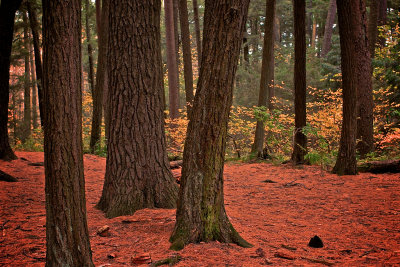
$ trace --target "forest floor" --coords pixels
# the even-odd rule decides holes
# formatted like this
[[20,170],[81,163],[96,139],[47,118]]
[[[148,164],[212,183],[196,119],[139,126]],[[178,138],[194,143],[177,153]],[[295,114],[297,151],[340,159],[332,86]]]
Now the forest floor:
[[[266,163],[227,163],[225,169],[225,204],[227,213],[234,227],[246,240],[253,244],[254,248],[242,248],[235,245],[216,242],[189,245],[179,252],[169,251],[169,238],[175,223],[175,210],[158,209],[137,211],[134,215],[106,219],[101,211],[94,208],[101,194],[106,159],[91,155],[84,155],[88,222],[93,259],[96,266],[130,266],[133,258],[145,255],[153,261],[164,259],[177,252],[182,260],[175,266],[321,266],[325,265],[352,266],[400,266],[400,174],[378,174],[364,173],[353,176],[339,176],[328,173],[317,166],[294,167],[289,165],[278,166]],[[37,152],[16,152],[20,159],[10,162],[0,161],[0,169],[18,178],[18,183],[0,182],[0,266],[44,266],[45,256],[45,216],[44,167],[27,165],[31,163],[43,162],[44,154]],[[310,238],[317,234],[324,243],[324,248],[312,248],[307,246]],[[106,225],[110,226],[109,235],[104,237],[97,235],[97,230]],[[173,170],[175,176],[179,176],[180,169]]]

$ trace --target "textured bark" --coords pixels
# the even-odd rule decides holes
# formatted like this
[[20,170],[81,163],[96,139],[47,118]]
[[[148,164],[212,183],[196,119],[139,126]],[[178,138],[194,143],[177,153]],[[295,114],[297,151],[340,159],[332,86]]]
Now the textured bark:
[[44,127],[45,115],[44,111],[42,83],[43,79],[42,62],[41,57],[39,37],[39,25],[34,4],[36,3],[32,0],[26,2],[30,22],[30,26],[32,31],[33,42],[34,50],[35,60],[36,82],[38,91],[39,107],[40,117],[42,130]]
[[294,5],[294,26],[295,48],[294,84],[295,88],[295,126],[293,150],[291,158],[292,162],[296,164],[300,164],[304,163],[304,157],[307,152],[307,139],[302,130],[305,125],[306,127],[306,41],[305,18],[306,17],[305,10],[305,0],[293,1]]
[[110,85],[109,100],[110,114],[114,115],[110,123],[105,180],[102,195],[97,207],[105,212],[108,218],[124,215],[132,214],[137,210],[145,208],[175,208],[178,189],[170,171],[169,163],[167,158],[162,105],[162,73],[160,39],[160,18],[161,2],[157,0],[143,2],[139,0],[131,1],[110,1],[109,12],[109,21],[108,60]]
[[0,6],[0,82],[0,159],[5,160],[12,160],[17,158],[11,148],[8,135],[8,115],[9,93],[10,63],[11,52],[13,37],[14,23],[15,13],[21,3],[21,0],[16,1],[6,0],[2,0]]
[[91,131],[90,146],[91,153],[94,153],[96,147],[99,143],[101,135],[101,131],[102,113],[104,106],[104,116],[106,124],[106,136],[108,140],[108,125],[109,117],[105,103],[107,98],[108,79],[107,78],[107,67],[106,63],[107,59],[108,26],[109,4],[109,0],[102,0],[101,19],[98,17],[100,12],[99,9],[99,0],[97,1],[96,7],[96,25],[99,27],[98,32],[98,53],[97,70],[95,88],[93,96],[93,107]]
[[89,87],[92,94],[92,97],[94,97],[94,73],[93,52],[93,48],[91,44],[91,31],[89,21],[89,13],[90,9],[89,0],[84,0],[85,2],[85,24],[87,40],[88,61],[89,61],[88,77]]
[[46,213],[46,266],[94,266],[92,261],[86,215],[85,186],[83,168],[82,135],[82,128],[81,55],[81,4],[80,0],[62,1],[43,0],[43,81],[44,99],[46,115],[44,133]]
[[25,11],[22,12],[23,17],[23,21],[24,27],[23,26],[24,40],[25,55],[24,58],[24,66],[25,70],[24,77],[24,118],[22,140],[20,141],[24,142],[28,139],[31,134],[31,91],[30,67],[30,63],[29,40],[29,30],[28,19]]
[[184,72],[185,86],[186,104],[188,117],[190,117],[191,105],[192,107],[194,97],[193,88],[193,78],[192,63],[191,52],[190,35],[188,17],[187,0],[179,0],[179,9],[180,23],[182,43],[183,53]]
[[330,0],[325,26],[324,37],[322,47],[321,56],[323,59],[327,55],[331,48],[331,41],[333,30],[333,25],[335,20],[336,12],[336,0]]
[[164,2],[165,12],[165,19],[166,35],[167,57],[168,78],[169,94],[169,104],[170,118],[174,119],[178,118],[179,114],[179,96],[177,74],[178,71],[176,61],[175,40],[174,21],[173,14],[174,16],[173,7],[173,0],[167,0]]
[[375,55],[375,50],[378,34],[378,27],[377,29],[378,23],[378,12],[380,0],[371,0],[369,1],[370,5],[370,9],[368,23],[368,35],[370,55],[373,59]]
[[[273,108],[272,99],[274,92],[274,30],[275,12],[276,0],[267,0],[266,7],[266,15],[264,24],[265,26],[263,46],[263,53],[260,84],[258,103],[259,107],[268,105],[268,108],[271,112]],[[264,138],[265,134],[264,123],[263,121],[257,121],[254,143],[252,149],[252,153],[256,153],[258,158],[265,158],[269,155],[264,155]]]
[[224,208],[223,179],[223,171],[229,113],[232,102],[233,87],[243,34],[243,25],[246,21],[249,0],[245,0],[206,0],[205,7],[203,49],[208,53],[203,53],[197,92],[196,92],[192,114],[188,127],[187,137],[185,142],[183,166],[177,213],[177,219],[173,234],[170,239],[172,243],[171,249],[182,249],[187,243],[217,240],[221,242],[232,242],[247,247],[252,246],[241,238],[229,221]]
[[[35,73],[35,68],[34,57],[34,53],[32,52],[30,55],[30,66],[32,82],[32,125],[33,129],[37,129],[38,127],[38,122],[37,103],[37,91]],[[31,46],[30,44],[29,49],[29,51],[33,51]]]
[[202,51],[202,45],[200,29],[199,15],[198,6],[197,0],[192,0],[194,16],[195,32],[196,39],[196,43],[198,58],[198,63],[199,69],[201,65]]
[[353,28],[355,24],[359,23],[356,18],[355,13],[359,11],[359,0],[355,1],[337,0],[337,4],[339,27],[341,54],[342,84],[343,90],[343,118],[338,158],[332,172],[341,175],[351,175],[357,173],[356,148],[357,107],[357,73],[356,48],[354,40],[358,37]]
[[367,35],[367,15],[364,0],[357,0],[359,3],[359,10],[353,14],[355,20],[356,19],[357,24],[353,26],[353,31],[355,31],[356,37],[353,41],[356,47],[357,73],[357,97],[358,101],[357,122],[357,140],[359,140],[357,144],[357,150],[359,153],[361,158],[365,158],[366,154],[372,151],[374,142],[373,137],[373,104],[372,81],[371,59],[370,54],[370,48]]

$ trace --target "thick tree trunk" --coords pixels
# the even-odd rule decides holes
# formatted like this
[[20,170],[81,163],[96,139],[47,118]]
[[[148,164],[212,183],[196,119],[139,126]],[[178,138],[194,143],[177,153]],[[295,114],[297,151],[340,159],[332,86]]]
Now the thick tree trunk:
[[[172,175],[167,157],[162,106],[162,73],[160,39],[160,20],[161,2],[157,0],[142,1],[123,0],[125,1],[110,1],[109,12],[109,23],[108,60],[110,84],[110,112],[113,116],[110,125],[105,179],[102,195],[97,207],[105,212],[108,218],[124,215],[132,214],[137,210],[145,208],[175,208],[178,190]],[[125,18],[121,21],[121,16]]]
[[11,51],[13,38],[14,24],[15,13],[22,1],[20,0],[15,1],[7,0],[2,0],[0,6],[0,82],[0,159],[5,160],[12,160],[17,158],[11,148],[8,135],[8,115],[9,93],[10,63]]
[[359,6],[359,0],[355,1],[337,0],[339,28],[341,52],[341,60],[343,96],[343,118],[339,151],[336,163],[332,172],[341,175],[351,175],[357,173],[356,148],[357,109],[357,70],[356,47],[354,41],[357,37],[355,30],[356,24],[361,22],[357,21],[355,13],[360,11]]
[[296,164],[300,164],[304,163],[304,157],[307,152],[307,139],[302,131],[304,126],[306,126],[306,41],[305,18],[306,17],[305,10],[305,0],[293,1],[294,5],[294,26],[295,48],[294,84],[295,88],[295,104],[294,102],[295,110],[295,126],[293,150],[291,158],[292,162]]
[[367,35],[367,15],[364,0],[358,0],[360,10],[353,15],[357,20],[358,24],[352,29],[357,33],[356,37],[353,41],[356,47],[357,71],[357,97],[358,101],[357,128],[357,140],[359,140],[357,144],[357,150],[359,153],[361,158],[364,158],[367,154],[373,150],[374,141],[373,138],[373,104],[372,81],[371,59],[370,54],[370,48]]
[[325,58],[331,48],[331,41],[333,30],[333,25],[335,20],[336,12],[336,0],[330,0],[328,11],[328,14],[326,19],[324,37],[322,46],[321,57]]
[[39,25],[35,9],[33,0],[26,1],[30,23],[30,25],[32,32],[34,50],[35,60],[35,64],[36,78],[38,93],[39,104],[39,108],[42,130],[44,127],[45,115],[44,111],[43,96],[42,84],[43,78],[42,64],[40,48],[39,35]]
[[101,131],[102,113],[104,106],[104,120],[106,124],[106,136],[108,140],[108,127],[109,116],[107,111],[106,102],[109,101],[104,101],[107,97],[108,86],[107,73],[107,67],[106,63],[107,59],[108,26],[109,4],[109,0],[103,0],[101,10],[101,19],[98,17],[100,12],[98,9],[100,9],[99,0],[98,0],[96,7],[96,24],[98,28],[98,53],[97,70],[95,88],[93,96],[93,107],[92,120],[90,144],[90,150],[93,154],[97,145],[99,145],[101,135]]
[[200,29],[199,13],[198,9],[198,5],[197,0],[192,0],[193,7],[194,19],[195,29],[196,43],[198,58],[198,65],[199,69],[201,65],[202,51],[202,45]]
[[193,78],[192,63],[191,52],[190,35],[188,17],[187,0],[179,0],[179,9],[180,23],[182,43],[183,53],[184,72],[185,86],[186,103],[188,118],[190,117],[190,113],[193,102],[194,97],[193,88]]
[[177,213],[177,219],[173,234],[170,239],[172,243],[171,249],[182,249],[187,243],[217,240],[221,242],[232,242],[247,247],[252,246],[241,238],[229,221],[224,208],[223,177],[223,169],[229,113],[232,102],[233,87],[243,33],[243,25],[246,21],[249,0],[206,0],[204,22],[204,32],[203,49],[208,53],[203,53],[202,62],[197,90],[192,111],[192,118],[189,123],[187,137],[185,142],[184,157]]
[[46,209],[46,243],[47,247],[46,260],[46,266],[93,266],[86,216],[85,185],[84,177],[82,143],[82,128],[81,55],[81,4],[79,0],[61,1],[43,0],[43,81],[44,99],[46,115],[44,133],[45,171]]
[[30,48],[29,41],[29,34],[28,19],[25,11],[22,12],[23,17],[24,29],[24,47],[26,51],[24,58],[24,65],[25,69],[24,80],[24,118],[22,140],[23,143],[28,139],[31,134],[31,91],[30,67],[30,55],[29,46]]
[[94,72],[93,53],[93,49],[91,43],[91,31],[89,21],[89,13],[90,9],[89,0],[84,0],[85,2],[85,29],[86,27],[87,44],[88,58],[89,64],[88,77],[89,87],[92,95],[92,99],[94,96]]
[[[268,105],[268,108],[271,112],[273,108],[272,99],[274,83],[274,28],[275,12],[276,0],[267,0],[266,7],[266,15],[264,25],[265,25],[263,49],[263,53],[260,84],[258,103],[259,107]],[[257,123],[256,127],[254,143],[252,149],[252,153],[256,153],[258,158],[265,158],[269,155],[264,155],[264,137],[265,135],[264,122],[259,120]],[[269,100],[267,104],[267,99]]]
[[369,3],[370,3],[370,7],[368,23],[368,35],[369,47],[371,59],[374,58],[375,54],[375,50],[378,34],[378,27],[377,29],[378,24],[379,4],[382,1],[378,0],[370,0]]
[[177,74],[178,71],[176,63],[175,38],[173,11],[173,0],[167,0],[164,2],[165,12],[165,20],[166,34],[167,56],[168,79],[169,93],[169,106],[170,118],[174,119],[178,118],[179,114],[179,96]]

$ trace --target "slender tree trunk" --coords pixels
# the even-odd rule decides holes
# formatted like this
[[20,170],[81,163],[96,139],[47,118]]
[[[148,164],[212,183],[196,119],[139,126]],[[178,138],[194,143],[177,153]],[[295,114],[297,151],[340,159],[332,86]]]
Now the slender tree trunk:
[[251,27],[252,33],[252,40],[253,60],[254,62],[258,62],[258,51],[259,41],[258,43],[259,28],[258,30],[259,21],[258,17],[257,17],[253,19],[252,24],[252,29]]
[[[308,35],[308,39],[307,40],[309,45],[311,46],[313,37],[313,21],[312,3],[313,5],[312,0],[308,0],[310,1],[307,1],[307,7],[308,13],[307,11],[306,26],[306,30]],[[292,1],[294,3],[295,1],[296,0]]]
[[333,30],[333,25],[335,20],[336,10],[336,0],[330,0],[328,11],[327,20],[326,18],[324,37],[322,46],[321,57],[325,58],[331,48],[331,41]]
[[14,24],[15,13],[21,3],[21,0],[14,1],[8,0],[2,0],[0,6],[0,82],[0,159],[5,160],[12,160],[17,158],[11,148],[9,143],[8,128],[8,115],[9,93],[10,64],[11,51],[13,38]]
[[34,51],[35,59],[35,63],[36,79],[38,91],[39,107],[40,117],[42,130],[44,127],[45,115],[44,111],[43,96],[42,84],[43,78],[42,64],[40,48],[39,35],[39,25],[35,9],[33,0],[29,0],[26,2],[30,23],[30,25],[32,32]]
[[192,0],[194,16],[195,32],[196,39],[196,43],[198,58],[198,63],[199,69],[201,65],[202,51],[202,45],[200,29],[199,13],[198,8],[198,4],[197,0]]
[[185,84],[186,102],[188,118],[190,117],[190,113],[193,102],[194,97],[193,88],[193,81],[192,60],[191,55],[190,34],[188,18],[187,0],[179,0],[179,7],[180,23],[182,43],[183,52],[184,74]]
[[247,28],[247,23],[245,23],[243,27],[243,45],[243,57],[246,69],[249,65],[249,45],[247,37],[248,37]]
[[[387,0],[381,0],[379,6],[378,23],[379,26],[386,25],[387,23]],[[379,38],[379,43],[381,47],[384,47],[386,42],[385,38]]]
[[377,29],[378,24],[379,6],[380,0],[371,0],[369,1],[370,5],[370,9],[368,23],[368,41],[369,39],[370,52],[371,58],[374,58],[375,54],[375,50],[378,34],[378,27]]
[[[263,55],[261,71],[260,87],[259,92],[258,105],[259,107],[268,105],[269,110],[272,111],[273,107],[272,100],[274,82],[274,29],[275,11],[276,1],[274,0],[267,0],[266,7],[266,15],[264,25],[265,25],[263,51]],[[263,147],[264,145],[264,137],[265,135],[264,122],[258,119],[256,127],[254,143],[252,149],[252,153],[256,153],[258,158],[265,158],[269,155],[265,155]],[[267,102],[267,95],[269,100],[267,104]]]
[[[110,84],[110,114],[114,114],[110,123],[106,171],[102,195],[97,207],[103,211],[108,218],[124,215],[132,214],[137,210],[145,208],[175,208],[178,190],[171,173],[167,156],[164,132],[164,123],[162,105],[162,73],[160,41],[160,20],[161,2],[157,0],[142,1],[138,0],[123,0],[119,1],[110,1],[109,12],[109,23],[108,60]],[[121,17],[126,18],[121,21]]]
[[280,21],[278,16],[275,16],[275,30],[274,28],[275,34],[275,40],[277,43],[281,43],[282,39],[281,41],[281,36]]
[[357,128],[357,141],[358,139],[357,148],[361,158],[364,158],[368,153],[372,151],[374,142],[373,137],[373,105],[372,82],[371,75],[372,77],[370,50],[367,34],[367,14],[364,0],[358,0],[360,10],[353,15],[357,18],[358,23],[357,28],[353,28],[357,35],[353,41],[356,47],[356,57],[358,65],[357,68],[357,93],[358,105]]
[[175,38],[174,23],[173,0],[165,0],[164,4],[165,10],[165,18],[166,34],[167,56],[168,79],[169,91],[169,104],[170,118],[174,119],[178,118],[179,114],[179,96],[177,75],[178,69],[177,70],[176,59],[175,43],[174,36]]
[[86,216],[85,185],[83,169],[82,134],[82,128],[81,55],[81,4],[80,0],[62,1],[43,0],[43,55],[44,67],[43,84],[45,108],[46,113],[44,133],[45,168],[46,214],[46,243],[47,247],[46,260],[46,266],[93,266]]
[[217,240],[221,242],[232,242],[247,247],[252,246],[241,238],[229,221],[224,208],[223,179],[223,169],[229,113],[232,103],[233,87],[243,34],[243,25],[246,21],[249,0],[206,0],[205,6],[203,52],[202,63],[197,90],[192,111],[192,118],[189,122],[187,136],[185,143],[182,174],[177,213],[177,218],[175,228],[170,240],[172,244],[171,249],[180,250],[188,243]]
[[180,85],[179,72],[180,62],[179,49],[180,45],[179,34],[179,26],[178,28],[179,20],[179,7],[178,1],[180,0],[172,0],[173,2],[173,10],[174,30],[175,49],[176,65],[176,76],[178,89],[178,109],[181,108],[180,104]]
[[85,11],[86,9],[85,16],[85,22],[87,41],[87,47],[89,63],[88,78],[89,85],[92,96],[93,99],[94,95],[94,72],[93,53],[93,49],[91,43],[91,31],[89,21],[89,15],[90,9],[89,0],[84,0],[85,2]]
[[360,11],[359,6],[359,0],[355,1],[337,0],[339,28],[341,52],[341,62],[343,90],[343,118],[341,134],[339,151],[336,163],[332,172],[341,175],[351,175],[357,173],[356,148],[357,109],[357,70],[356,47],[354,40],[358,37],[356,32],[358,22],[355,13]]
[[316,43],[317,29],[317,25],[315,17],[313,20],[312,26],[312,30],[311,45],[312,48],[315,49]]
[[306,126],[306,42],[305,19],[305,0],[294,0],[294,26],[295,48],[294,84],[295,88],[295,126],[293,150],[291,160],[296,164],[300,164],[304,163],[304,157],[307,152],[307,138],[302,131],[304,126]]
[[[107,94],[108,89],[107,70],[106,62],[107,58],[108,27],[109,4],[109,0],[103,0],[101,10],[97,10],[101,8],[98,0],[96,2],[96,24],[98,28],[98,53],[97,70],[95,88],[93,96],[93,106],[92,121],[91,132],[90,147],[91,153],[95,152],[96,145],[99,145],[101,134],[102,111],[104,106],[104,119],[106,126],[106,139],[108,139],[108,124],[109,118],[106,105],[107,100],[103,99],[108,99]],[[101,11],[101,18],[98,17]]]
[[[35,69],[34,56],[34,52],[30,53],[30,66],[32,81],[32,123],[33,129],[37,129],[38,127],[38,122],[37,103],[37,91],[35,73]],[[29,51],[32,51],[32,48],[30,44],[29,49]]]
[[31,134],[31,90],[30,67],[30,62],[29,39],[29,34],[28,19],[25,11],[22,12],[23,17],[24,29],[23,28],[24,34],[24,47],[26,51],[24,59],[25,74],[24,75],[24,119],[23,128],[22,141],[23,143],[28,139]]

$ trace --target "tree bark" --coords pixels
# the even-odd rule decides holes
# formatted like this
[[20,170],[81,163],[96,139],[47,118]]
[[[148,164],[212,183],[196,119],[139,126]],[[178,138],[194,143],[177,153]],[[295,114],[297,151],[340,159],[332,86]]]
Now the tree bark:
[[80,0],[60,1],[43,0],[43,81],[44,99],[46,115],[44,133],[45,172],[46,214],[46,266],[93,266],[86,216],[85,185],[83,169],[82,134],[82,128],[81,55],[81,4]]
[[202,45],[200,29],[199,15],[198,8],[198,4],[197,0],[192,0],[194,16],[195,31],[196,41],[197,52],[198,60],[198,64],[199,70],[201,65],[202,51]]
[[193,81],[192,60],[191,55],[190,34],[188,18],[187,0],[179,0],[179,10],[181,34],[182,41],[183,55],[184,71],[185,87],[186,103],[188,118],[190,118],[191,107],[192,107],[194,97],[193,88]]
[[252,246],[241,238],[229,221],[224,208],[223,179],[223,171],[229,113],[232,102],[233,87],[243,34],[243,26],[246,21],[249,0],[206,0],[205,7],[203,49],[208,53],[203,53],[197,92],[196,92],[192,114],[188,127],[187,137],[185,143],[183,165],[177,212],[177,218],[175,228],[170,240],[172,244],[171,249],[180,250],[188,243],[217,240],[221,242],[232,242],[247,247]]
[[369,47],[371,59],[375,57],[375,50],[378,34],[378,27],[377,29],[378,23],[378,16],[379,12],[378,12],[380,0],[371,0],[369,1],[370,5],[370,9],[368,23],[368,35]]
[[179,25],[178,27],[179,21],[179,5],[178,0],[172,0],[173,2],[173,11],[174,31],[175,50],[176,64],[176,76],[178,89],[178,109],[181,108],[180,103],[180,81],[179,76],[180,60],[179,49],[180,45],[179,34]]
[[343,90],[343,118],[340,142],[339,150],[336,163],[332,172],[341,175],[351,175],[357,173],[356,148],[357,109],[357,71],[356,46],[354,42],[357,37],[356,31],[357,27],[357,23],[361,23],[356,18],[356,13],[360,11],[359,4],[359,0],[355,1],[337,0],[337,4],[339,27],[341,54],[342,84]]
[[243,26],[243,57],[245,65],[245,68],[248,68],[250,62],[249,59],[249,45],[247,37],[248,37],[247,28],[247,24],[246,22]]
[[[157,0],[142,1],[123,0],[125,1],[110,1],[109,10],[110,14],[109,20],[108,60],[110,85],[109,100],[110,114],[114,114],[110,123],[106,171],[102,195],[97,207],[103,211],[108,218],[124,215],[132,214],[137,210],[145,208],[175,208],[178,189],[171,172],[167,156],[162,105],[162,73],[160,39],[160,20],[161,2]],[[121,17],[126,18],[121,21]]]
[[5,160],[12,160],[17,158],[11,148],[8,135],[8,115],[9,93],[10,64],[11,51],[12,47],[15,13],[22,1],[20,0],[15,1],[7,0],[2,0],[0,6],[0,82],[0,159]]
[[23,143],[28,139],[31,134],[31,90],[30,67],[30,62],[29,39],[29,34],[28,19],[25,10],[22,13],[23,18],[24,46],[25,49],[24,64],[25,71],[24,76],[24,118],[22,140]]
[[305,18],[306,17],[305,10],[305,0],[294,1],[294,26],[295,48],[294,84],[295,88],[295,126],[293,150],[291,158],[292,162],[296,164],[300,164],[304,163],[304,157],[307,152],[307,138],[303,132],[303,127],[306,126],[306,41]]
[[106,60],[107,62],[107,53],[108,31],[109,0],[103,0],[101,10],[101,19],[98,17],[100,12],[98,9],[100,8],[99,1],[101,0],[98,0],[96,7],[96,24],[98,28],[98,53],[97,70],[95,88],[93,96],[93,107],[91,131],[90,146],[91,153],[95,153],[95,148],[99,145],[101,134],[102,111],[104,107],[104,119],[106,126],[106,139],[108,139],[108,126],[109,116],[106,108],[108,85]]
[[89,21],[89,13],[90,9],[89,0],[84,0],[85,2],[85,24],[87,40],[87,47],[89,63],[88,78],[89,86],[92,96],[93,99],[94,95],[94,87],[95,89],[94,80],[94,72],[93,53],[93,49],[91,43],[91,31]]
[[34,51],[35,59],[35,63],[36,79],[38,92],[39,106],[39,110],[42,130],[44,127],[45,115],[44,111],[42,82],[43,80],[42,62],[41,57],[39,37],[39,25],[35,9],[33,0],[29,0],[26,2],[30,23],[30,25],[32,32]]
[[[259,92],[258,105],[259,107],[268,105],[268,108],[271,112],[273,108],[272,97],[274,93],[274,30],[275,12],[276,0],[267,0],[266,7],[266,15],[264,23],[265,28],[264,32],[263,51],[263,55],[261,71],[260,87]],[[269,155],[264,155],[264,137],[265,135],[264,122],[259,120],[258,119],[256,127],[254,143],[252,147],[252,153],[256,153],[257,158],[265,158]],[[267,99],[269,100],[267,104]]]
[[168,79],[169,93],[169,106],[170,118],[174,119],[178,118],[179,114],[179,96],[177,75],[178,69],[177,70],[176,59],[175,43],[174,36],[175,38],[173,11],[173,0],[167,0],[164,2],[165,12],[165,20],[166,34],[167,56]]
[[316,44],[317,28],[317,23],[315,18],[313,19],[312,28],[311,44],[311,48],[315,49]]
[[333,30],[333,25],[335,20],[336,12],[336,0],[330,0],[328,11],[328,14],[326,20],[324,36],[322,47],[321,56],[323,58],[325,58],[331,48],[331,41]]
[[[37,129],[38,127],[38,122],[37,103],[37,91],[35,73],[35,69],[34,56],[34,52],[30,53],[30,66],[32,81],[32,125],[33,129]],[[33,51],[31,45],[29,47],[29,51]]]

